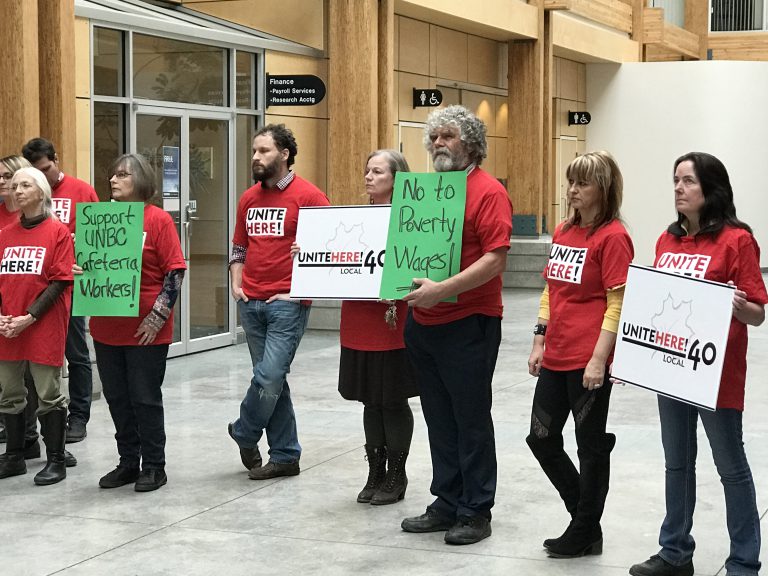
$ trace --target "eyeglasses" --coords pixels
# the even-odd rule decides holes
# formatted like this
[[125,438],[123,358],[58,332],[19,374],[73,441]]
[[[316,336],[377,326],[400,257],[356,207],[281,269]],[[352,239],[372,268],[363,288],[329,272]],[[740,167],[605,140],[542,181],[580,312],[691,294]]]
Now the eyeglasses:
[[118,171],[120,172],[116,172],[113,176],[121,180],[125,179],[129,176],[133,174],[131,173],[126,172],[122,171]]
[[0,178],[1,178],[7,181],[11,180],[13,176],[13,174],[9,172],[5,173],[0,173]]

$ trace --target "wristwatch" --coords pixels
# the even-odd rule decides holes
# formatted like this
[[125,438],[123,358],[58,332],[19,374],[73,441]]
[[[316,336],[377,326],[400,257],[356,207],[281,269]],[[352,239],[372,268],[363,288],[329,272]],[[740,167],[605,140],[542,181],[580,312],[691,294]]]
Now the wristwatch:
[[542,324],[537,324],[534,326],[533,333],[535,335],[540,335],[544,336],[546,334],[547,326],[548,325]]

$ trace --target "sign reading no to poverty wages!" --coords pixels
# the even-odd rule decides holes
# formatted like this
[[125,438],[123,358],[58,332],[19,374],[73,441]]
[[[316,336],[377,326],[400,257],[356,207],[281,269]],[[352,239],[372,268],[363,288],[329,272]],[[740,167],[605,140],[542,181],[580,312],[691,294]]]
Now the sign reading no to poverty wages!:
[[77,264],[83,269],[83,275],[75,275],[74,287],[73,316],[119,316],[134,317],[139,315],[139,298],[142,257],[144,204],[139,202],[105,202],[101,203],[77,203],[77,224],[75,242],[75,256]]
[[628,274],[614,357],[612,376],[617,379],[694,405],[712,410],[716,408],[723,363],[732,314],[733,286],[631,264]]
[[395,180],[380,297],[384,299],[401,299],[413,289],[412,282],[414,278],[428,278],[434,281],[442,281],[460,272],[460,264],[466,193],[466,171],[430,173],[411,173],[397,172]]

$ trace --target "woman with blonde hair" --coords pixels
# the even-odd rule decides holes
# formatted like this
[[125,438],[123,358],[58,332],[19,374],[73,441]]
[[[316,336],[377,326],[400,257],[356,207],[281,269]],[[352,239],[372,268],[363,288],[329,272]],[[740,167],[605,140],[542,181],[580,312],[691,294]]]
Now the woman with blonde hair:
[[[607,366],[611,364],[628,267],[634,255],[632,242],[620,219],[623,179],[615,160],[609,153],[600,151],[585,154],[574,159],[566,169],[570,217],[556,228],[544,276],[547,284],[542,296],[528,367],[530,375],[539,376],[533,399],[530,432],[526,442],[563,500],[572,520],[561,537],[544,540],[544,546],[551,557],[568,558],[603,552],[600,522],[608,490],[611,452],[615,443],[615,435],[605,432],[611,388]],[[562,431],[569,413],[573,414],[579,462],[578,471],[564,449]]]

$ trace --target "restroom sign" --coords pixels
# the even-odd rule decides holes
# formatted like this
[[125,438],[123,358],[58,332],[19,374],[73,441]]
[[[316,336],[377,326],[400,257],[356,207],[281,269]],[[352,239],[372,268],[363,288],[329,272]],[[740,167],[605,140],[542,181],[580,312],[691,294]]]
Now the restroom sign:
[[442,102],[443,97],[441,91],[436,89],[423,89],[413,88],[413,108],[422,107],[432,107],[439,106]]
[[309,106],[318,104],[323,100],[326,93],[326,86],[319,77],[312,75],[274,75],[266,74],[266,106]]
[[584,111],[568,111],[568,125],[588,125],[591,121],[591,113]]

